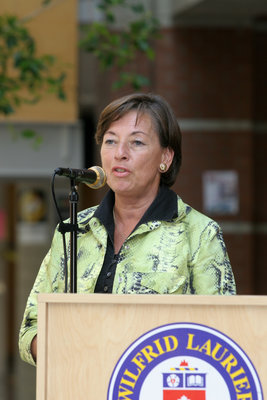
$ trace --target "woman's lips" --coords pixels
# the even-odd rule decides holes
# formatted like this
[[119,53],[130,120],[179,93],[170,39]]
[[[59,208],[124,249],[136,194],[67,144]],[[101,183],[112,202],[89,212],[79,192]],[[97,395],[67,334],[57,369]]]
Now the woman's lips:
[[117,166],[116,166],[112,168],[112,173],[116,176],[125,176],[129,174],[130,172],[129,170],[123,167]]

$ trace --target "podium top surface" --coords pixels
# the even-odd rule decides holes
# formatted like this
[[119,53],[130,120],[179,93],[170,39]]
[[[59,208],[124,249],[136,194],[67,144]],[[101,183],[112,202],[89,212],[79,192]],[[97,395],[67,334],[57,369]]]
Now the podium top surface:
[[203,305],[216,306],[220,305],[225,306],[229,305],[244,306],[267,306],[267,296],[241,295],[230,296],[208,295],[153,295],[127,294],[123,295],[111,294],[91,294],[57,293],[53,293],[49,294],[46,293],[38,295],[38,303],[75,303],[79,304],[92,303],[124,304],[159,304],[187,305]]

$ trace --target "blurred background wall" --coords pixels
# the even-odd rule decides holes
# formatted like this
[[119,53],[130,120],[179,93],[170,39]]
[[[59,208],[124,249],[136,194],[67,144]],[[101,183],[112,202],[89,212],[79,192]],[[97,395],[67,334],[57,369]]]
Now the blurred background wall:
[[[76,0],[56,1],[43,9],[41,1],[31,0],[24,2],[17,0],[2,0],[0,6],[0,14],[16,15],[22,20],[26,20],[26,26],[36,41],[38,54],[51,54],[56,56],[59,61],[57,66],[58,70],[65,70],[68,76],[65,83],[67,101],[61,101],[51,94],[44,94],[42,100],[34,105],[24,104],[12,115],[0,118],[0,232],[0,283],[0,304],[1,312],[0,335],[0,399],[35,399],[35,369],[20,360],[17,347],[18,333],[27,297],[36,276],[41,260],[47,251],[57,219],[53,207],[50,187],[52,174],[55,168],[62,165],[75,165],[82,168],[82,133],[78,115],[77,89],[78,83],[77,67],[78,63],[77,38],[78,11]],[[34,132],[43,140],[39,146],[33,140],[22,137],[20,133],[25,130]],[[60,201],[63,190],[63,203],[68,192],[64,186],[65,182],[59,181],[57,193]]]
[[[165,97],[176,113],[183,134],[183,164],[174,189],[187,203],[216,220],[221,224],[236,280],[239,294],[266,294],[267,222],[266,148],[267,144],[267,6],[266,0],[147,0],[145,4],[160,22],[161,37],[153,41],[156,56],[152,62],[139,57],[130,67],[149,76],[150,85],[141,90],[156,92]],[[95,0],[69,0],[53,1],[43,10],[39,1],[1,0],[0,14],[8,12],[24,17],[34,14],[27,24],[35,37],[40,51],[55,54],[67,73],[66,85],[67,99],[64,103],[48,95],[36,105],[25,105],[11,117],[0,119],[1,136],[0,153],[0,303],[1,316],[0,333],[0,399],[29,400],[35,398],[35,369],[19,360],[17,346],[17,336],[26,300],[42,259],[48,249],[57,219],[51,197],[50,181],[54,169],[59,166],[88,167],[99,163],[98,151],[93,140],[95,126],[100,110],[112,99],[132,91],[129,87],[115,91],[110,88],[117,71],[103,72],[93,55],[79,49],[77,43],[81,36],[79,28],[90,24],[101,17]],[[81,187],[80,209],[98,203],[107,189],[96,191]],[[26,140],[14,134],[27,127],[34,129],[42,136],[42,143],[37,150]],[[68,185],[61,177],[57,183],[57,197],[65,213],[68,209]],[[125,17],[121,11],[118,15],[118,30],[121,22],[125,23]]]

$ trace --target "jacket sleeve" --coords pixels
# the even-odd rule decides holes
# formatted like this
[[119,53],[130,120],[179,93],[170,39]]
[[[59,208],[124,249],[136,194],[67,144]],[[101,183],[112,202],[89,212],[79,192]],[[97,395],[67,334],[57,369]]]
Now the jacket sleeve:
[[190,291],[192,294],[221,295],[232,295],[236,294],[236,286],[231,266],[220,227],[216,222],[210,220],[205,225],[200,234],[194,236],[194,243],[192,246],[193,250],[189,268],[190,270]]
[[64,289],[64,261],[62,255],[62,241],[59,233],[57,232],[54,236],[51,248],[48,252],[43,261],[40,268],[32,289],[28,298],[19,334],[19,349],[22,360],[23,360],[33,365],[35,365],[30,349],[32,340],[37,333],[37,302],[39,293],[43,293],[62,292]]

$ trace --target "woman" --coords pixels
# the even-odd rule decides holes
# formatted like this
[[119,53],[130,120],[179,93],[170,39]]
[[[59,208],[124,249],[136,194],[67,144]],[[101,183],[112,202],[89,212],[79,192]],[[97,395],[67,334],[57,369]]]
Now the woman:
[[[159,96],[150,94],[134,94],[114,101],[103,110],[97,127],[96,140],[101,147],[101,159],[110,190],[99,206],[91,208],[79,213],[77,291],[81,293],[99,293],[196,294],[235,294],[235,282],[220,229],[216,223],[187,205],[169,188],[175,181],[181,162],[181,136],[177,120],[166,101]],[[20,332],[20,351],[23,359],[34,364],[36,356],[37,308],[37,294],[41,292],[64,292],[64,266],[62,250],[61,236],[56,229],[50,250],[44,260],[28,300]]]

